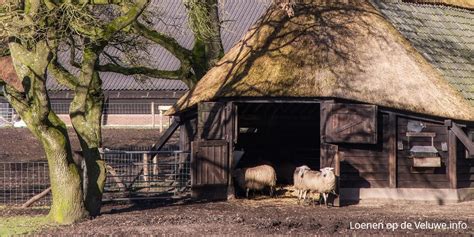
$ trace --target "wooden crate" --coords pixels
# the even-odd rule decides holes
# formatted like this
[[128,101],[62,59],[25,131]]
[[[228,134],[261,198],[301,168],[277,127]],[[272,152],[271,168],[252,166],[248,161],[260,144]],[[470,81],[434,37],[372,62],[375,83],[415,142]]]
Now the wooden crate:
[[441,167],[441,157],[412,157],[413,163],[413,167]]

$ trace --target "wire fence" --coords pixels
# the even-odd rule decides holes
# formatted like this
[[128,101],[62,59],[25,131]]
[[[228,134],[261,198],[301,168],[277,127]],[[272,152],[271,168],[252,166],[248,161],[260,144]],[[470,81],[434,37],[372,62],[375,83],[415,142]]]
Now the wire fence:
[[8,126],[12,126],[14,122],[16,114],[15,113],[14,109],[8,107],[8,104],[1,104],[0,102],[0,127]]
[[[103,105],[102,127],[134,127],[159,128],[161,132],[171,124],[171,117],[163,115],[172,105],[168,103],[142,102],[108,102]],[[14,124],[20,119],[16,114],[14,109],[10,107],[8,103],[0,103],[0,127],[15,126],[13,125],[24,126],[24,123]],[[69,116],[69,110],[70,102],[52,102],[51,107],[54,112],[58,114],[61,119],[69,126],[72,125]]]
[[[117,102],[108,102],[104,103],[102,112],[105,114],[158,114],[162,111],[168,110],[173,103],[157,103],[152,101],[150,102]],[[69,110],[70,102],[52,102],[51,105],[52,110],[59,114],[68,114]]]
[[[107,165],[107,178],[103,200],[110,201],[129,199],[183,198],[189,196],[191,179],[190,174],[190,157],[189,153],[175,150],[155,151],[116,151],[108,150],[102,153]],[[0,162],[0,205],[13,206],[22,205],[31,198],[49,188],[50,184],[49,179],[48,166],[47,162]],[[36,206],[42,206],[49,205],[51,200],[51,193],[33,204]]]
[[[0,205],[20,205],[24,203],[34,196],[40,193],[49,187],[48,167],[47,162],[2,162],[0,165]],[[34,204],[36,205],[49,205],[50,201],[50,195],[46,196]]]

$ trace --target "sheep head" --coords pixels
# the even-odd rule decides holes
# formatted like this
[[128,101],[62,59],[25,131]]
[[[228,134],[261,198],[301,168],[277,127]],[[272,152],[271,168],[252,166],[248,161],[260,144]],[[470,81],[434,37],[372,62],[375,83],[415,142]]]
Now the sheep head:
[[308,166],[304,165],[296,168],[298,171],[298,175],[301,177],[303,177],[305,172],[311,170]]

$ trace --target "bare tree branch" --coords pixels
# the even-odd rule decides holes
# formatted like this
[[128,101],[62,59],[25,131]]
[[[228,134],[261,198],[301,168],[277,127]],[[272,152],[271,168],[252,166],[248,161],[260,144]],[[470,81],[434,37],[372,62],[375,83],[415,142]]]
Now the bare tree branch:
[[189,50],[183,47],[178,43],[176,39],[165,34],[159,32],[150,28],[143,24],[137,21],[133,24],[133,28],[136,33],[157,44],[161,46],[167,50],[182,62],[185,61],[190,61],[193,53]]
[[189,71],[184,68],[181,68],[177,70],[173,70],[173,71],[153,69],[153,68],[138,66],[140,67],[125,67],[115,64],[106,64],[104,65],[97,66],[97,70],[102,71],[119,73],[125,75],[136,75],[138,74],[156,78],[169,79],[178,80],[182,79],[184,75]]
[[55,60],[49,65],[48,69],[49,71],[59,84],[65,86],[69,89],[73,90],[76,86],[78,86],[77,78],[59,63]]

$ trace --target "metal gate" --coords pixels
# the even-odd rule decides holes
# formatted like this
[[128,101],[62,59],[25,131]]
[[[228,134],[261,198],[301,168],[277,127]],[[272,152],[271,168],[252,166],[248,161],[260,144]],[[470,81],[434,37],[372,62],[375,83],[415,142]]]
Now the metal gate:
[[[190,170],[190,153],[179,151],[114,151],[108,150],[103,153],[107,166],[107,178],[103,200],[108,201],[142,199],[166,199],[185,198],[190,196],[191,183]],[[50,185],[49,178],[48,165],[46,161],[39,162],[0,162],[0,206],[18,206],[23,204],[36,195],[48,189]],[[50,193],[33,204],[36,206],[46,206],[50,204],[51,198]]]
[[104,196],[103,200],[140,199],[163,198],[180,198],[188,196],[190,193],[191,182],[190,173],[190,153],[179,151],[109,151],[103,153],[107,166],[107,179]]

